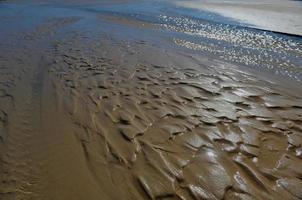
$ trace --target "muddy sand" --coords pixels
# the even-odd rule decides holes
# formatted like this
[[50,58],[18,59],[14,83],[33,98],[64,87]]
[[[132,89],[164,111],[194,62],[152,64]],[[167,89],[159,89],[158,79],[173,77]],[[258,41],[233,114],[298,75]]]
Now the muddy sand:
[[[278,77],[264,70],[256,70],[170,44],[170,40],[161,35],[162,30],[158,24],[144,23],[110,14],[84,13],[67,10],[59,10],[49,5],[33,3],[36,7],[25,7],[21,4],[12,5],[4,4],[10,13],[3,13],[0,22],[0,160],[0,200],[39,200],[160,199],[178,199],[182,200],[199,199],[302,199],[302,97],[301,82],[291,78]],[[32,12],[40,18],[32,19]]]

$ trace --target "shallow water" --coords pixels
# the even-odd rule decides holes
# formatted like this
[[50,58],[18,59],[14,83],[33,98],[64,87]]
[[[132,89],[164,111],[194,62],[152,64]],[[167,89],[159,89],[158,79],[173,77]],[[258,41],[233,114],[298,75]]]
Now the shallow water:
[[222,16],[204,11],[202,12],[192,10],[188,10],[184,8],[174,7],[170,4],[157,2],[154,7],[154,3],[143,2],[138,4],[137,3],[126,6],[118,6],[103,8],[91,8],[91,10],[98,11],[106,11],[112,14],[119,15],[143,22],[158,24],[165,30],[167,30],[169,34],[173,33],[173,42],[177,45],[198,51],[209,55],[213,55],[217,58],[245,65],[256,68],[266,68],[276,74],[281,74],[300,81],[302,77],[302,37],[286,35],[250,28],[243,24]]
[[[169,37],[170,43],[196,51],[198,51],[203,54],[242,65],[245,65],[258,70],[265,70],[269,72],[281,75],[298,81],[302,80],[302,41],[301,37],[282,34],[251,28],[246,25],[229,18],[206,11],[199,11],[182,8],[173,5],[166,1],[141,1],[113,5],[109,4],[88,4],[72,5],[68,4],[60,5],[54,4],[30,5],[9,5],[1,4],[0,9],[4,11],[0,15],[8,17],[14,13],[21,12],[26,18],[26,23],[37,23],[42,17],[47,18],[53,15],[58,16],[79,16],[87,18],[102,15],[112,16],[116,18],[123,18],[125,29],[129,28],[125,20],[131,21],[138,29],[144,25],[144,23],[153,25],[153,27],[149,27],[148,31],[160,32],[161,37]],[[93,21],[89,21],[91,26],[95,25]],[[17,25],[24,26],[24,22]],[[129,31],[138,31],[135,29]]]

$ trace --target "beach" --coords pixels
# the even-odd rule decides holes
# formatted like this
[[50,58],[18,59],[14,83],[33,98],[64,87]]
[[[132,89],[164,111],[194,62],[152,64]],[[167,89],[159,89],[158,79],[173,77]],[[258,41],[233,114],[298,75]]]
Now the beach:
[[246,26],[214,11],[191,11],[187,3],[181,10],[179,3],[160,1],[60,1],[35,0],[26,2],[18,1],[0,1],[0,200],[63,200],[170,199],[188,200],[195,199],[302,199],[302,175],[302,39],[299,33],[277,31],[269,28]]

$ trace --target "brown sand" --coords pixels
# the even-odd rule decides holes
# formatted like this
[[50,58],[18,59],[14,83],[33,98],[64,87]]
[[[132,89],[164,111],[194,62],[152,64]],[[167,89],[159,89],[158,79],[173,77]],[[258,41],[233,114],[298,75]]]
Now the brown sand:
[[63,24],[71,24],[75,19],[52,21],[26,37],[26,46],[13,47],[1,54],[0,93],[0,199],[74,200],[127,199],[302,199],[302,106],[301,91],[286,91],[278,83],[257,77],[251,73],[242,71],[230,64],[174,50],[167,51],[141,43],[133,44],[105,37],[100,40],[87,40],[79,34],[73,34],[65,40],[57,41],[54,48],[42,52],[43,46],[39,39]]

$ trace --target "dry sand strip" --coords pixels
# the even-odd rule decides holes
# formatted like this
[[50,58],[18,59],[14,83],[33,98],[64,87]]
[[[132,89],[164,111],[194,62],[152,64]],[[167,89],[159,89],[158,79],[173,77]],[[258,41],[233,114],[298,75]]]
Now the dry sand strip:
[[56,43],[55,47],[47,52],[23,49],[23,56],[19,56],[19,64],[12,61],[8,55],[3,55],[2,66],[15,66],[1,69],[0,127],[1,131],[0,199],[39,199],[72,200],[123,199],[297,199],[302,198],[301,190],[302,186],[302,100],[299,94],[293,95],[282,89],[276,83],[258,78],[230,64],[195,56],[157,49],[144,44],[133,44],[101,38],[97,41],[83,42],[83,36],[76,34],[74,36]]
[[202,10],[215,13],[235,20],[247,24],[251,27],[255,27],[264,30],[284,33],[301,36],[302,34],[302,28],[301,19],[302,15],[301,11],[302,7],[302,3],[300,1],[282,0],[256,0],[252,1],[240,0],[239,1],[235,0],[228,1],[222,0],[206,1],[208,0],[197,0],[185,1],[180,0],[172,2],[179,6],[194,9]]

